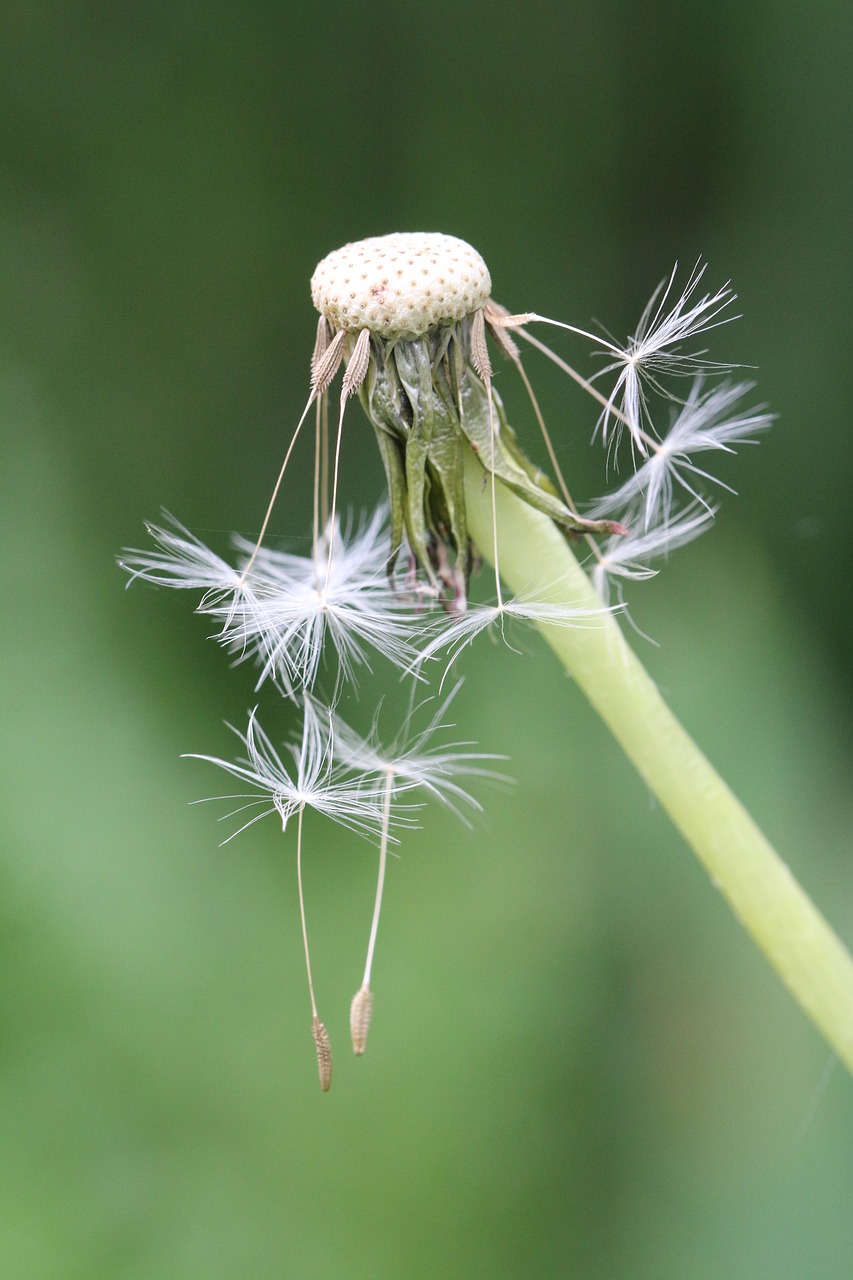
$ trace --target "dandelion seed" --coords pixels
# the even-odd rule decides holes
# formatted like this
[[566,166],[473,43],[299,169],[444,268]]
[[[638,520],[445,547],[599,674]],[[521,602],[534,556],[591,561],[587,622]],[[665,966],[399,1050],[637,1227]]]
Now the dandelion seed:
[[607,540],[597,551],[590,574],[597,591],[605,603],[610,603],[612,579],[643,580],[655,576],[658,570],[649,566],[649,562],[663,556],[701,535],[712,523],[717,510],[716,506],[693,503],[674,518],[668,518],[666,522],[631,534],[625,538]]
[[648,458],[625,483],[611,494],[594,502],[592,510],[596,516],[642,506],[641,519],[646,529],[669,524],[674,501],[674,486],[678,485],[693,501],[709,506],[698,486],[703,479],[731,492],[727,485],[691,461],[691,455],[711,451],[734,452],[734,443],[754,443],[755,434],[771,425],[774,416],[759,408],[731,415],[733,407],[753,390],[754,382],[724,383],[706,390],[703,375],[694,379],[688,396],[662,441],[650,441]]
[[246,755],[235,762],[197,753],[186,753],[186,757],[212,763],[253,788],[253,792],[234,796],[212,797],[216,799],[243,799],[249,802],[239,813],[254,807],[259,811],[230,836],[229,840],[260,819],[276,812],[280,816],[283,832],[292,817],[307,807],[362,835],[378,837],[382,823],[381,811],[382,793],[378,787],[366,785],[364,780],[334,758],[333,714],[306,697],[303,703],[303,727],[300,741],[286,744],[296,766],[295,770],[289,769],[258,722],[255,710],[251,713],[246,734],[233,730],[245,747]]
[[423,729],[415,731],[414,724],[430,700],[411,706],[399,730],[387,747],[381,746],[378,739],[378,711],[367,737],[362,737],[338,717],[333,715],[334,755],[346,767],[367,777],[376,777],[378,787],[390,772],[395,793],[421,787],[452,810],[462,821],[466,821],[459,802],[475,810],[481,810],[479,802],[454,779],[461,776],[474,777],[493,781],[508,781],[505,777],[488,767],[483,767],[482,762],[504,760],[503,756],[468,749],[476,745],[468,741],[432,742],[453,727],[446,717],[462,686],[461,679],[440,703]]
[[146,529],[159,548],[156,552],[125,548],[118,564],[129,573],[128,586],[138,578],[157,584],[183,589],[199,590],[204,593],[198,611],[203,612],[221,608],[224,602],[228,602],[227,615],[232,607],[252,607],[253,591],[243,583],[239,572],[209,548],[167,513],[170,525],[147,524]]
[[333,717],[330,711],[318,708],[309,698],[304,701],[303,733],[299,745],[292,743],[289,748],[295,764],[295,773],[287,768],[252,713],[246,735],[239,735],[248,752],[244,761],[233,762],[205,755],[190,756],[214,764],[261,793],[216,798],[248,801],[229,816],[256,807],[260,808],[234,835],[272,812],[278,813],[284,831],[292,817],[297,817],[296,857],[299,906],[307,979],[312,1011],[312,1028],[322,1089],[327,1091],[331,1082],[331,1049],[328,1035],[319,1017],[312,974],[303,882],[303,816],[307,807],[363,835],[380,835],[382,850],[387,850],[391,825],[411,820],[401,806],[392,813],[392,798],[370,777],[354,774],[350,768],[336,761],[333,745]]
[[350,1013],[350,1026],[353,1051],[356,1056],[360,1056],[364,1053],[373,1010],[373,995],[368,986],[362,986],[353,998]]
[[215,639],[240,662],[254,659],[260,666],[257,689],[270,677],[289,698],[314,687],[327,640],[338,662],[338,680],[353,680],[357,666],[369,667],[371,649],[402,669],[409,668],[416,655],[413,640],[423,624],[424,603],[416,607],[416,594],[398,589],[387,573],[388,539],[387,509],[380,508],[351,534],[343,535],[337,522],[328,525],[310,557],[255,547],[241,538],[234,539],[242,558],[251,555],[253,568],[233,568],[182,527],[148,527],[160,549],[152,552],[129,551],[122,562],[134,578],[140,577],[158,584],[204,592],[196,611],[220,622]]
[[506,641],[504,625],[507,620],[515,619],[528,623],[561,627],[592,626],[601,625],[604,615],[622,606],[604,606],[592,609],[567,605],[541,598],[517,597],[491,605],[487,604],[471,606],[460,616],[437,619],[434,624],[432,637],[420,649],[414,670],[421,672],[425,664],[446,652],[448,658],[441,684],[460,655],[479,635],[493,628],[498,629],[502,638]]
[[327,1093],[330,1088],[332,1075],[332,1056],[330,1039],[324,1025],[315,1013],[312,1019],[312,1032],[315,1044],[317,1056],[319,1077],[322,1091]]
[[302,829],[305,804],[302,804],[298,810],[297,843],[297,879],[301,924],[307,979],[312,1011],[312,1032],[316,1050],[321,1088],[325,1093],[330,1088],[332,1063],[331,1045],[325,1026],[319,1018],[312,975],[303,884],[302,855]]
[[231,650],[257,659],[261,667],[258,686],[270,676],[289,697],[314,687],[327,641],[337,658],[339,682],[354,680],[356,666],[369,667],[371,650],[402,669],[409,667],[414,653],[413,641],[423,624],[423,605],[414,609],[412,597],[387,577],[387,524],[382,510],[347,543],[336,524],[328,526],[311,561],[262,550],[257,554],[252,580],[260,600],[252,609],[233,615],[221,638]]
[[373,913],[362,986],[352,1001],[350,1022],[353,1051],[358,1057],[364,1053],[373,1007],[373,998],[370,988],[370,980],[384,889],[391,805],[394,792],[394,770],[388,769],[385,776],[382,829],[380,838],[379,865]]
[[[722,314],[736,297],[728,283],[712,293],[694,297],[708,265],[698,261],[683,290],[669,310],[665,310],[672,294],[679,264],[676,264],[668,280],[661,283],[645,308],[639,324],[624,347],[580,327],[531,312],[496,317],[496,323],[514,329],[566,371],[603,405],[597,425],[605,445],[617,446],[623,425],[628,427],[634,447],[645,457],[655,437],[648,408],[646,387],[672,399],[663,379],[711,371],[726,372],[731,366],[707,360],[705,349],[685,353],[681,345],[737,317]],[[585,378],[526,330],[524,326],[534,322],[544,323],[593,340],[610,362],[590,379]],[[616,381],[608,394],[603,393],[593,384],[615,373]]]
[[602,438],[606,442],[614,406],[618,402],[634,443],[642,454],[647,453],[648,443],[645,426],[648,417],[644,382],[663,394],[668,394],[660,379],[665,376],[694,376],[700,369],[723,371],[730,367],[706,360],[706,350],[684,352],[680,345],[736,318],[722,313],[736,298],[728,282],[714,292],[694,298],[707,266],[699,261],[695,266],[682,293],[667,312],[666,307],[672,294],[678,268],[676,263],[667,282],[661,284],[646,307],[637,329],[615,361],[603,369],[598,376],[604,379],[612,370],[618,373],[617,380],[600,419]]
[[466,821],[458,806],[461,801],[478,811],[482,806],[454,779],[460,775],[496,779],[502,776],[482,767],[482,761],[502,758],[468,750],[470,743],[453,743],[436,746],[429,745],[433,736],[447,728],[446,714],[459,689],[459,683],[438,708],[426,728],[415,734],[411,733],[411,723],[419,708],[412,708],[395,740],[387,750],[378,745],[376,719],[367,738],[362,738],[337,718],[334,723],[336,755],[344,764],[383,786],[383,820],[376,891],[364,973],[361,986],[352,1001],[350,1019],[353,1050],[359,1056],[364,1052],[373,1006],[370,982],[385,882],[389,826],[392,802],[398,794],[422,787]]

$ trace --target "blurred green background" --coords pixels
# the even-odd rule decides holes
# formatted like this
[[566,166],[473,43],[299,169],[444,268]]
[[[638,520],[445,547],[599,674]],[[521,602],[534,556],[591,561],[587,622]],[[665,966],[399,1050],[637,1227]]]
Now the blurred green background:
[[[318,1091],[299,938],[292,842],[269,820],[222,849],[213,807],[187,807],[222,781],[180,751],[232,753],[225,720],[241,722],[254,699],[250,670],[230,671],[185,597],[124,584],[113,558],[164,505],[210,542],[257,528],[290,430],[304,401],[315,323],[307,285],[316,261],[344,241],[400,229],[442,230],[469,239],[488,260],[499,301],[626,334],[670,264],[708,256],[711,286],[732,277],[745,318],[714,336],[714,355],[754,366],[779,425],[720,472],[735,486],[712,533],[631,594],[634,618],[661,646],[635,641],[674,706],[847,940],[853,939],[850,618],[851,8],[841,3],[600,3],[313,5],[148,0],[134,5],[5,0],[0,18],[0,405],[3,571],[0,863],[0,1274],[19,1280],[435,1277],[849,1278],[853,1253],[853,1086],[746,938],[614,745],[533,635],[520,656],[483,641],[470,653],[457,721],[486,750],[507,752],[517,787],[481,792],[487,810],[471,832],[435,810],[391,865],[375,969],[376,1015],[366,1058],[348,1056],[346,1010],[362,973],[376,858],[366,843],[309,822],[306,876],[319,1002],[337,1052],[331,1095]],[[587,444],[595,414],[545,362],[527,360],[577,494],[601,489],[601,456]],[[355,412],[346,427],[344,501],[358,509],[382,492],[371,432]],[[310,448],[298,457],[275,518],[276,533],[303,537],[309,516]],[[522,398],[504,372],[498,381],[522,436],[530,426]],[[366,719],[388,678],[379,671],[347,713]],[[264,721],[278,737],[288,720],[267,690]]]

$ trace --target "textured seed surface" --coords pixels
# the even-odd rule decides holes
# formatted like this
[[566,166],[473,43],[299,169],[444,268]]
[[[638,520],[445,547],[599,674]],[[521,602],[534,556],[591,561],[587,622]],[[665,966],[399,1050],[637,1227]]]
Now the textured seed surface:
[[373,1010],[373,996],[369,988],[363,986],[356,994],[352,1001],[350,1015],[351,1038],[354,1053],[359,1056],[364,1053]]
[[420,336],[438,324],[453,322],[482,308],[489,299],[491,288],[490,274],[481,256],[465,241],[439,233],[396,233],[351,243],[329,254],[318,265],[311,280],[312,302],[335,329],[358,330],[365,328],[389,339]]
[[325,1092],[329,1090],[331,1084],[332,1066],[332,1057],[330,1041],[324,1025],[315,1015],[312,1024],[312,1030],[317,1056],[319,1077],[322,1090]]

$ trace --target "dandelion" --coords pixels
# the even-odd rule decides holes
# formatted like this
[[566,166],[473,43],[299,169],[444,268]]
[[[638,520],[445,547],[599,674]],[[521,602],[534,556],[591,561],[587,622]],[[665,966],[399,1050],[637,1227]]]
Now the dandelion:
[[[505,599],[497,514],[497,492],[501,486],[553,520],[571,542],[585,537],[598,562],[640,580],[636,538],[629,554],[617,548],[638,518],[649,537],[641,555],[670,551],[707,527],[705,521],[681,518],[667,545],[664,530],[672,515],[674,485],[703,502],[695,483],[707,475],[691,458],[692,453],[729,448],[770,421],[762,412],[730,414],[751,383],[705,388],[704,379],[729,367],[709,360],[696,339],[733,318],[728,310],[735,296],[729,285],[700,293],[706,267],[698,262],[680,293],[676,290],[677,269],[656,289],[633,334],[622,346],[578,326],[531,312],[512,314],[491,297],[491,277],[480,255],[454,237],[416,233],[380,237],[345,246],[321,261],[312,278],[312,297],[327,327],[326,346],[347,333],[341,349],[349,371],[358,356],[358,368],[350,378],[374,427],[389,486],[391,558],[406,537],[421,573],[444,601],[447,618],[438,618],[410,671],[423,671],[423,662],[447,650],[452,660],[481,633],[512,618],[547,625],[588,625],[588,613],[525,590]],[[609,449],[616,446],[622,426],[628,429],[641,464],[616,492],[600,499],[582,517],[558,464],[556,449],[512,335],[517,335],[544,351],[583,385],[601,406],[595,428]],[[554,483],[522,452],[494,386],[488,338],[521,374],[555,475]],[[469,607],[468,584],[472,558],[465,476],[473,458],[479,463],[492,510],[487,552],[495,570],[495,604]],[[551,324],[594,340],[610,359],[604,369],[586,379],[531,334],[527,326],[535,322]],[[669,433],[660,438],[649,401],[653,393],[670,405],[674,397],[667,380],[692,374],[694,382]],[[595,576],[602,585],[608,573],[603,567]],[[611,388],[598,388],[612,374]]]
[[303,817],[306,807],[363,835],[380,835],[386,848],[391,823],[408,821],[405,813],[392,814],[390,802],[370,779],[357,775],[334,759],[332,715],[305,699],[301,742],[288,744],[296,769],[288,769],[252,712],[246,734],[238,734],[246,749],[246,758],[235,762],[195,753],[189,757],[213,763],[254,790],[249,793],[213,798],[245,801],[225,817],[256,810],[228,839],[272,813],[279,815],[283,832],[294,815],[297,820],[296,852],[298,897],[307,976],[312,1012],[312,1029],[322,1090],[327,1091],[331,1082],[331,1046],[325,1026],[319,1018],[311,967],[303,884],[302,849]]
[[[615,736],[779,974],[843,1059],[853,1067],[853,961],[771,846],[664,702],[617,625],[624,582],[652,577],[653,563],[709,528],[716,510],[704,487],[728,488],[694,459],[751,441],[772,419],[762,408],[742,408],[753,384],[723,378],[733,366],[712,361],[702,343],[708,333],[732,320],[730,284],[702,292],[706,266],[699,262],[679,292],[676,268],[653,295],[632,335],[623,344],[532,311],[512,313],[492,298],[491,274],[477,251],[454,236],[405,232],[361,241],[330,253],[315,269],[310,288],[319,317],[307,402],[294,430],[256,541],[238,539],[233,567],[180,526],[154,527],[155,551],[127,553],[124,564],[134,578],[202,591],[199,611],[217,619],[217,639],[238,661],[250,657],[282,694],[303,702],[303,733],[287,766],[252,714],[237,763],[202,755],[248,787],[229,814],[242,830],[271,813],[297,822],[297,877],[314,1038],[322,1087],[331,1083],[331,1049],[313,992],[302,878],[302,819],[307,808],[379,842],[379,870],[364,976],[349,1011],[353,1051],[363,1054],[373,1009],[371,978],[388,854],[396,829],[412,823],[412,791],[438,799],[462,817],[476,803],[460,779],[488,774],[487,757],[462,742],[439,745],[450,699],[441,704],[424,732],[411,732],[411,716],[390,749],[380,748],[376,727],[363,739],[307,693],[320,681],[330,652],[337,696],[376,650],[408,675],[426,679],[432,658],[447,655],[446,671],[479,634],[517,620],[533,623]],[[622,435],[628,433],[633,474],[582,514],[559,462],[559,440],[546,423],[516,340],[540,350],[589,394],[597,406],[591,432],[614,463]],[[388,518],[377,514],[353,531],[340,531],[340,459],[346,407],[357,396],[373,428],[388,487]],[[273,550],[263,545],[276,498],[312,405],[315,413],[311,556]],[[553,475],[549,476],[522,451],[494,385],[492,350],[511,364],[524,384]],[[586,377],[529,330],[539,322],[593,341],[606,363]],[[494,571],[494,604],[469,606],[469,579],[481,556]],[[329,425],[332,384],[341,370],[337,424],[333,442]],[[573,553],[584,543],[590,576]]]

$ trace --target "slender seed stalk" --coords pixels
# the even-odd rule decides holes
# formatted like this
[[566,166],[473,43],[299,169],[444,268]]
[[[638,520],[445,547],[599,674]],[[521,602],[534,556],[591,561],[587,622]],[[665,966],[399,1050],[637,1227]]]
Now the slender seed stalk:
[[395,771],[393,767],[387,767],[383,803],[377,886],[365,967],[362,984],[352,1001],[350,1021],[353,1051],[358,1057],[364,1053],[373,1007],[373,997],[370,987],[371,972],[383,896],[386,867],[391,804],[393,794]]
[[[651,678],[627,644],[613,616],[605,613],[595,624],[575,628],[538,623],[543,636],[595,708],[683,835],[743,924],[796,999],[849,1069],[853,1072],[853,959],[740,803],[665,704]],[[549,519],[499,484],[497,488],[497,523],[501,574],[510,590],[589,610],[600,603],[592,584],[576,560],[564,536]],[[494,535],[491,496],[484,488],[482,466],[470,454],[466,460],[465,491],[470,535],[488,557]]]
[[317,1055],[319,1078],[323,1092],[327,1092],[330,1087],[332,1067],[331,1048],[327,1031],[319,1016],[315,996],[311,969],[304,898],[302,874],[302,828],[304,809],[304,804],[298,809],[297,838],[297,874],[298,892],[304,949],[308,984],[312,1010],[312,1034]]
[[307,935],[307,926],[304,899],[302,872],[302,831],[304,806],[299,807],[297,819],[297,880],[304,953],[305,955],[307,977],[313,1017],[317,1017],[317,1007],[314,992],[310,961],[310,954]]
[[320,444],[320,520],[321,528],[327,528],[329,521],[329,395],[324,392],[319,399],[321,421]]
[[386,779],[383,798],[382,825],[380,843],[380,857],[376,893],[366,961],[362,986],[369,988],[384,887],[384,883],[387,861],[387,853],[391,803],[394,787],[394,769],[390,766],[386,771]]
[[322,428],[323,424],[322,403],[323,397],[319,396],[316,401],[315,412],[315,450],[313,488],[312,558],[313,564],[317,563],[319,541],[320,535],[320,513],[321,501],[320,490],[322,478]]
[[311,405],[316,396],[313,390],[294,431],[289,444],[268,505],[256,543],[244,568],[240,580],[240,585],[244,584],[261,548],[284,476],[288,464],[297,440]]

